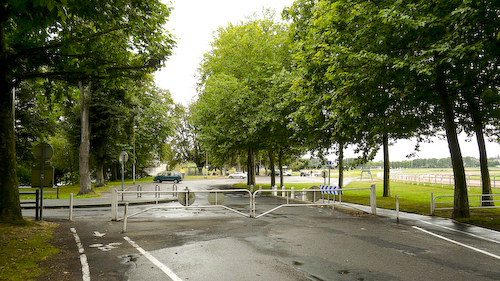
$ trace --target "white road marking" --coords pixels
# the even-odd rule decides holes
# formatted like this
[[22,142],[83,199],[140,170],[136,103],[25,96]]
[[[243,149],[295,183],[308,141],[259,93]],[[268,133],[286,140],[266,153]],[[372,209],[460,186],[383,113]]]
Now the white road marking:
[[426,230],[416,226],[411,226],[414,228],[423,232],[431,235],[444,240],[455,244],[461,246],[478,252],[500,260],[500,256],[493,254],[477,248],[470,246],[466,244],[461,243],[445,237]]
[[145,257],[158,267],[174,281],[182,281],[182,279],[180,278],[172,271],[165,265],[159,261],[153,256],[149,253],[144,250],[128,237],[124,237],[124,239],[128,242],[135,248]]
[[83,281],[90,281],[90,273],[89,266],[87,260],[87,258],[84,252],[84,248],[77,233],[75,228],[70,228],[71,233],[72,232],[76,242],[80,255],[80,259],[82,267],[82,273]]
[[443,228],[449,230],[457,232],[464,234],[480,239],[494,243],[500,244],[500,241],[495,240],[487,238],[474,234],[462,231],[448,227],[444,226],[421,220],[419,220],[420,222],[435,226]]

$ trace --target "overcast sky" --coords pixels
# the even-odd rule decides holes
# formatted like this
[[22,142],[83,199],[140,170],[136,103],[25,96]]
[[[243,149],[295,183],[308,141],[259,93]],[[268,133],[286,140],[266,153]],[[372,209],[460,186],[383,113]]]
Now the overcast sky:
[[[272,8],[279,15],[284,7],[292,6],[293,0],[247,0],[243,1],[237,0],[172,0],[173,10],[166,28],[177,37],[177,47],[173,50],[174,54],[168,60],[165,67],[155,75],[157,85],[162,88],[170,90],[175,103],[186,104],[196,97],[195,86],[196,82],[195,75],[203,54],[209,50],[209,45],[213,38],[213,33],[218,27],[225,26],[230,22],[234,23],[245,20],[246,16],[261,12],[263,8]],[[446,141],[437,140],[431,144],[422,144],[418,158],[445,158],[450,156]],[[404,157],[413,152],[414,142],[401,140],[390,148],[390,161],[397,161],[408,160]],[[476,140],[466,142],[463,135],[460,143],[463,156],[479,157]],[[487,147],[488,157],[500,156],[500,145],[496,143],[488,143]],[[353,157],[355,153],[348,151],[344,157]],[[378,153],[376,160],[382,160],[382,154]]]

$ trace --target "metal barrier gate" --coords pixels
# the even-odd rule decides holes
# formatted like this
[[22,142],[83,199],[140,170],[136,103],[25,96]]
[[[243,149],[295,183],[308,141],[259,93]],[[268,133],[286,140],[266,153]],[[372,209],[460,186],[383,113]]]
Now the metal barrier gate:
[[[339,195],[339,199],[340,198],[342,192],[345,192],[361,190],[370,190],[370,199],[371,213],[375,215],[376,213],[376,188],[374,183],[368,188],[358,188],[338,189],[332,190],[323,188],[295,190],[296,189],[274,189],[268,190],[260,189],[254,192],[252,196],[253,196],[252,215],[251,217],[255,218],[259,218],[283,207],[290,207],[313,206],[323,206],[327,205],[334,206],[335,204],[335,199],[331,202],[325,198],[325,195],[333,194],[334,195]],[[273,193],[276,197],[278,192],[282,192],[282,197],[287,197],[287,204],[282,204],[263,213],[256,216],[256,195],[265,192]],[[292,195],[299,192],[302,192],[303,197],[302,201],[306,201],[304,197],[309,197],[312,201],[312,203],[306,203],[290,204],[288,194]],[[309,196],[305,195],[309,193]],[[283,196],[284,192],[285,196]],[[339,204],[341,201],[339,200]],[[325,204],[326,199],[327,201]]]
[[[155,191],[142,191],[139,187],[137,191],[120,191],[113,188],[111,208],[112,206],[112,220],[120,220],[125,219],[153,209],[167,209],[190,208],[223,208],[247,217],[255,218],[259,218],[265,215],[283,207],[315,206],[330,205],[336,205],[335,196],[333,201],[327,200],[325,204],[325,195],[339,195],[339,203],[341,203],[341,193],[360,190],[370,190],[370,199],[371,213],[376,215],[376,189],[374,183],[368,188],[360,188],[328,189],[324,187],[315,189],[314,188],[298,190],[293,189],[276,189],[266,190],[260,189],[253,192],[246,189],[210,190],[189,190],[188,188],[178,191],[178,189],[161,191],[155,187]],[[155,194],[155,199],[161,194],[178,194],[178,201],[182,206],[156,206],[145,209],[130,215],[124,215],[123,219],[118,219],[118,201],[119,195],[128,194],[149,194]],[[257,195],[267,192],[272,193],[276,196],[280,191],[283,197],[287,197],[287,202],[258,215],[256,213],[256,209]],[[248,193],[249,197],[249,215],[242,212],[224,205],[222,205],[224,198],[223,193],[238,192]],[[208,200],[211,205],[202,205],[190,206],[194,203],[195,193],[209,193]],[[288,195],[293,196],[294,193],[302,192],[302,202],[312,202],[306,203],[290,204]],[[305,201],[308,196],[310,201]],[[218,196],[222,194],[222,197]]]
[[[116,189],[113,189],[111,206],[112,212],[112,220],[116,221],[125,219],[153,209],[167,209],[190,208],[223,208],[247,217],[251,217],[252,211],[252,199],[251,192],[246,189],[211,190],[190,190],[187,188],[183,190],[168,190],[162,191],[158,190],[152,191],[120,191]],[[178,194],[178,201],[183,206],[154,206],[129,215],[124,215],[124,218],[118,220],[118,199],[120,195],[127,194],[138,194],[139,192],[142,194],[155,194],[155,197],[161,194]],[[224,198],[218,195],[222,194],[230,192],[241,192],[248,193],[249,197],[249,205],[250,213],[246,214],[242,212],[224,205],[222,205]],[[208,200],[210,205],[201,205],[191,206],[194,202],[196,192],[197,193],[209,193]]]

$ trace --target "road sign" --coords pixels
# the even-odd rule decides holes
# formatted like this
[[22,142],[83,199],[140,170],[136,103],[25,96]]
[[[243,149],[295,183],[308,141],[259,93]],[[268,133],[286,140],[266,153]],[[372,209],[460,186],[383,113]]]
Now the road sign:
[[178,202],[184,206],[188,206],[192,205],[195,201],[196,197],[194,192],[183,192],[178,194]]
[[33,166],[32,170],[31,181],[31,186],[34,187],[53,187],[54,169],[50,164],[51,163],[44,163],[43,166],[43,186],[41,185],[42,181],[42,163],[38,163]]
[[224,193],[218,192],[210,192],[208,195],[208,202],[212,205],[219,205],[223,203],[224,201]]
[[34,147],[33,152],[33,154],[36,160],[43,162],[50,160],[52,157],[54,152],[52,147],[50,144],[43,142],[45,143],[40,143]]
[[332,167],[333,166],[333,162],[332,161],[328,161],[326,162],[327,166],[328,167]]
[[119,161],[122,165],[123,164],[128,161],[129,157],[127,152],[123,151],[122,151],[119,156]]

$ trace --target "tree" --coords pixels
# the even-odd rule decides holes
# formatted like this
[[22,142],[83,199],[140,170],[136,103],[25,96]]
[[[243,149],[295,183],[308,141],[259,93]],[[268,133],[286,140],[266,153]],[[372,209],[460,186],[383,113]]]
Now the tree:
[[[164,33],[162,27],[169,13],[169,9],[158,1],[151,0],[131,3],[119,0],[73,2],[49,0],[40,2],[28,0],[22,1],[4,0],[0,6],[0,118],[0,160],[3,164],[0,170],[0,221],[22,219],[17,188],[15,141],[13,125],[13,99],[12,90],[15,84],[23,80],[40,77],[78,81],[84,78],[88,81],[89,77],[97,77],[110,71],[119,71],[145,69],[154,69],[168,56],[173,45],[170,35]],[[97,53],[79,53],[80,47],[84,48],[104,35],[112,37],[107,43],[118,41],[124,43],[121,49],[114,49],[113,51],[125,53],[135,50],[137,54],[133,60],[115,60],[116,58],[93,56]],[[77,67],[83,59],[92,60],[98,64],[104,64],[107,66],[97,69],[90,68],[84,69]],[[74,64],[72,70],[57,71],[57,66]],[[88,84],[82,84],[82,89],[89,89]],[[86,23],[86,32],[83,32],[82,23]],[[104,48],[113,45],[100,45]],[[100,52],[105,55],[109,53]]]
[[[272,14],[266,13],[263,20],[250,20],[236,25],[230,24],[226,27],[219,29],[212,45],[212,50],[205,55],[200,68],[200,77],[199,98],[193,115],[200,130],[200,136],[206,146],[210,148],[211,154],[220,155],[228,154],[232,156],[244,152],[247,156],[248,184],[255,184],[254,172],[255,168],[255,153],[262,149],[273,149],[282,147],[283,139],[277,140],[272,138],[280,135],[276,128],[284,126],[282,117],[271,102],[281,98],[287,86],[283,82],[283,76],[276,75],[290,67],[289,62],[288,42],[286,36],[286,27],[274,21]],[[280,84],[286,87],[276,86]]]

